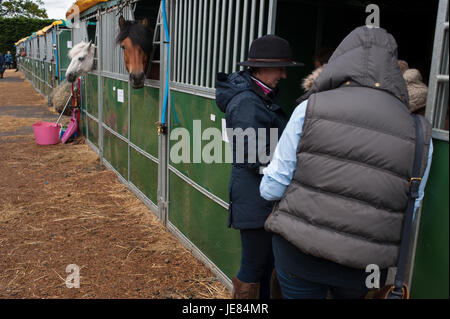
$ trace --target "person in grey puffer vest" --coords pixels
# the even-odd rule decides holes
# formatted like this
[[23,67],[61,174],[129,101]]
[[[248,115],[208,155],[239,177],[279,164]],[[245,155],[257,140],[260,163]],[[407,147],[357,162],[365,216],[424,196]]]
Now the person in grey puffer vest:
[[[397,61],[397,45],[395,39],[382,28],[358,27],[343,40],[313,84],[311,90],[298,100],[299,104],[290,119],[277,146],[271,164],[265,169],[260,188],[261,196],[268,200],[279,201],[265,223],[265,229],[274,232],[273,241],[275,265],[283,296],[287,298],[326,298],[329,292],[334,298],[362,298],[367,294],[366,279],[369,274],[365,270],[368,265],[375,264],[381,271],[381,282],[385,279],[388,267],[396,266],[400,243],[405,210],[408,202],[409,182],[412,175],[416,137],[414,120],[408,107],[408,91]],[[420,120],[424,134],[424,148],[421,171],[422,179],[419,190],[419,197],[415,202],[415,209],[419,208],[430,168],[432,152],[431,126],[422,116]]]
[[[283,111],[274,101],[277,95],[277,84],[279,80],[286,77],[286,67],[300,66],[304,64],[292,61],[292,53],[287,41],[275,35],[267,35],[254,40],[251,44],[247,60],[238,64],[251,68],[249,71],[242,71],[231,74],[218,73],[216,84],[216,102],[221,111],[226,114],[227,130],[231,128],[236,135],[228,137],[232,146],[233,159],[229,190],[229,212],[228,227],[233,227],[240,230],[242,249],[241,265],[239,272],[233,279],[233,290],[232,295],[234,299],[268,299],[270,295],[270,281],[273,270],[272,234],[264,230],[264,223],[273,207],[273,202],[267,201],[259,195],[259,185],[262,177],[261,168],[267,164],[256,150],[264,150],[266,156],[270,151],[270,129],[277,129],[276,142],[281,135],[287,121]],[[246,135],[251,130],[255,135]],[[265,142],[259,139],[265,135]],[[240,145],[239,140],[243,141]]]

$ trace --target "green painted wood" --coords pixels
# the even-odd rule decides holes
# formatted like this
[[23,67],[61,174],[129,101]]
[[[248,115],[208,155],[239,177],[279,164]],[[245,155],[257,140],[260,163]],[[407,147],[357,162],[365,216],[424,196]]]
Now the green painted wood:
[[37,88],[37,79],[35,75],[37,74],[37,68],[36,64],[37,64],[36,60],[32,60],[32,71],[33,77],[32,82],[34,87]]
[[67,42],[72,40],[71,39],[71,30],[61,30],[58,37],[58,41],[59,59],[58,61],[59,65],[59,70],[61,81],[65,78],[65,72],[69,65],[71,60],[68,55],[70,48],[67,47]]
[[[206,140],[201,142],[200,152],[194,146],[193,120],[201,120],[201,132],[210,127],[216,128],[221,132],[222,127],[221,122],[225,115],[218,108],[214,100],[188,94],[179,92],[172,91],[171,96],[172,103],[171,108],[171,132],[178,128],[184,128],[188,130],[190,134],[190,142],[191,154],[190,163],[183,163],[175,164],[171,159],[170,163],[186,176],[215,195],[228,202],[228,186],[231,170],[231,164],[225,162],[225,152],[229,151],[230,145],[222,141],[222,163],[204,163],[201,158],[200,163],[194,163],[194,154],[201,154],[201,150],[212,140]],[[169,141],[171,149],[180,139]],[[211,121],[211,115],[215,116],[215,121]]]
[[35,81],[36,89],[39,89],[39,61],[35,60],[35,67],[34,71],[35,77]]
[[81,126],[80,124],[81,130],[81,134],[87,138],[87,137],[88,117],[83,114],[82,113],[81,120]]
[[47,73],[45,69],[45,62],[41,62],[40,64],[41,74],[41,91],[42,95],[47,96],[47,84],[45,83],[47,78]]
[[131,148],[130,153],[130,181],[156,205],[157,203],[158,174],[158,164],[149,159],[138,152]]
[[103,137],[104,135],[103,144],[103,150],[104,158],[126,179],[128,179],[128,148],[127,144],[112,134],[108,130],[103,129]]
[[48,96],[51,94],[52,90],[52,88],[48,86],[51,85],[51,77],[49,68],[50,64],[46,62],[45,61],[44,78],[47,83],[45,83],[45,87],[44,91],[46,96]]
[[[103,86],[103,122],[112,129],[116,132],[127,138],[128,138],[128,83],[123,81],[104,77],[102,78]],[[118,102],[118,90],[123,90],[123,102]]]
[[52,87],[55,88],[59,85],[58,84],[56,76],[56,65],[57,64],[53,63],[50,65],[52,66],[51,73],[52,80],[51,81]]
[[411,286],[411,298],[449,298],[449,143],[444,141],[437,140],[433,140],[433,147],[434,145],[432,164],[423,202],[418,240],[416,251],[415,261]]
[[85,103],[84,105],[89,113],[95,117],[98,118],[98,75],[88,74],[85,78],[83,87],[85,95]]
[[97,148],[99,147],[98,138],[98,126],[97,122],[86,116],[85,118],[86,118],[88,129],[88,133],[87,137],[89,141],[93,143]]
[[222,207],[214,202],[185,182],[172,172],[170,172],[169,211],[169,221],[173,224],[213,262],[223,272],[231,279],[238,271],[240,264],[241,249],[240,240],[240,235],[238,230],[227,228],[227,211]]
[[131,127],[130,136],[131,142],[155,157],[158,158],[158,138],[156,121],[158,123],[159,111],[159,89],[150,87],[145,87],[141,89],[131,89],[130,95],[131,97],[130,111],[131,123]]
[[36,72],[35,74],[37,78],[37,88],[40,92],[41,88],[41,63],[38,59],[37,61],[36,68]]

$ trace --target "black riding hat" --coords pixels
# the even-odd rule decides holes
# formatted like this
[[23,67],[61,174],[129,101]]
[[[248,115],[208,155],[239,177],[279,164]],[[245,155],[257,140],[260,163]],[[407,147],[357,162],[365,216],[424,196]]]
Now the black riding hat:
[[293,61],[292,56],[292,51],[287,40],[275,35],[266,35],[252,41],[250,48],[247,61],[239,62],[238,65],[250,67],[294,67],[303,66],[304,64],[300,62]]

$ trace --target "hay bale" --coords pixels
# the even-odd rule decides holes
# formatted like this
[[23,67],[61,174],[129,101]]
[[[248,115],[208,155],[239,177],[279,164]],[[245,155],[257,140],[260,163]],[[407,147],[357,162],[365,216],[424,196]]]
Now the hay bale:
[[[57,87],[56,87],[51,97],[51,104],[58,113],[61,113],[65,105],[71,94],[71,83],[70,83],[65,80]],[[71,100],[66,108],[64,115],[71,115],[72,113],[73,106]]]

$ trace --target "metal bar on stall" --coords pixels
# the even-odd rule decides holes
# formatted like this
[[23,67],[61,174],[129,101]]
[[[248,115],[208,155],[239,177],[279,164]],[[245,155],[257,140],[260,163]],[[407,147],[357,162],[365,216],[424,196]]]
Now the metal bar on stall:
[[97,77],[98,85],[98,117],[99,121],[98,126],[99,131],[98,138],[99,152],[99,156],[100,162],[103,162],[103,156],[104,152],[103,147],[103,90],[102,77],[104,69],[103,56],[103,16],[98,9],[98,22],[101,27],[97,29],[98,33],[98,43],[99,41],[98,50],[98,79]]
[[444,22],[447,14],[448,5],[448,1],[440,1],[437,13],[434,42],[433,43],[433,54],[430,73],[430,78],[428,86],[427,101],[425,116],[431,123],[434,128],[434,121],[435,113],[437,108],[436,103],[437,94],[438,90],[438,83],[433,77],[439,74],[441,67],[442,55],[442,51],[441,49],[444,38],[445,30],[445,26]]
[[186,58],[187,52],[186,54],[187,48],[186,40],[187,36],[186,28],[187,26],[187,0],[184,0],[184,5],[183,12],[184,16],[183,21],[183,48],[182,61],[180,64],[184,66],[181,69],[181,78],[180,82],[185,83],[187,82],[185,77],[185,73],[187,66],[187,62]]
[[211,63],[211,59],[212,31],[213,11],[213,7],[214,2],[211,2],[210,4],[208,24],[208,39],[207,58],[207,63],[206,82],[206,87],[212,87],[210,83],[210,74],[211,76],[210,69]]
[[205,67],[205,56],[206,36],[207,17],[208,5],[208,1],[205,1],[203,11],[203,20],[202,39],[201,60],[201,68],[200,81],[199,85],[204,87],[204,77],[205,71],[204,73]]
[[230,58],[230,54],[231,48],[230,49],[231,39],[231,27],[232,17],[233,1],[231,0],[229,2],[228,12],[227,31],[226,51],[225,60],[225,73],[229,73]]
[[191,22],[192,10],[191,1],[189,1],[188,4],[188,29],[187,34],[188,38],[187,43],[187,49],[186,68],[186,83],[190,82],[189,81],[189,77],[191,71],[192,73],[191,66],[191,58],[190,60],[191,49],[190,45],[191,41]]
[[220,43],[219,56],[219,63],[218,70],[219,72],[223,72],[224,48],[225,26],[225,25],[226,4],[228,0],[222,0],[223,5],[222,6],[222,12],[220,21],[221,25]]
[[250,46],[252,41],[254,40],[255,19],[256,4],[256,0],[252,0],[251,7],[251,11],[250,28],[249,45]]
[[237,69],[237,62],[238,42],[238,37],[242,35],[239,34],[239,28],[240,8],[240,0],[236,0],[236,10],[235,19],[234,24],[235,22],[234,39],[234,48],[233,53],[232,68],[232,72],[235,72]]
[[196,33],[197,29],[196,30],[198,23],[197,18],[198,0],[194,0],[193,16],[192,27],[193,28],[192,33],[192,48],[191,67],[191,71],[190,84],[196,84],[194,81],[194,77],[195,69],[197,68],[194,68],[195,64],[195,56],[199,54],[196,52],[197,32]]
[[182,49],[182,44],[183,32],[182,25],[183,17],[182,19],[183,9],[183,2],[182,0],[178,0],[178,25],[175,27],[179,28],[177,29],[178,35],[178,40],[176,44],[178,46],[177,67],[177,82],[181,82],[182,60],[182,54],[183,56]]
[[178,15],[177,13],[179,4],[179,0],[175,0],[174,15],[174,23],[173,27],[174,33],[173,37],[175,45],[172,46],[173,54],[172,81],[177,81],[178,59],[178,52],[179,42],[177,41],[178,35],[179,33],[177,29],[178,21]]
[[258,21],[259,25],[258,30],[258,37],[261,37],[263,34],[263,30],[264,14],[265,4],[265,0],[260,0],[260,4],[259,17]]
[[202,30],[202,34],[203,36],[202,23],[202,14],[201,14],[203,10],[203,0],[199,0],[200,2],[198,5],[198,18],[197,22],[198,26],[198,32],[196,56],[196,61],[195,68],[196,66],[195,73],[195,85],[200,85],[199,80],[200,76],[199,72],[201,71],[200,68],[200,58],[201,54],[200,47],[201,49],[200,44],[203,43],[204,39],[201,35],[200,31]]
[[268,10],[268,23],[267,34],[275,34],[276,15],[277,7],[277,0],[270,0]]
[[[247,22],[248,4],[248,0],[244,0],[243,16],[242,31],[241,36],[242,34],[241,45],[241,53],[240,60],[243,61],[244,61],[245,55],[245,50],[246,46],[245,45],[246,41],[247,27]],[[240,69],[242,70],[243,68],[241,65]]]
[[449,82],[449,75],[444,75],[440,74],[436,76],[436,81],[439,82]]
[[216,86],[215,85],[215,79],[217,60],[217,49],[218,35],[219,15],[219,10],[220,6],[219,5],[221,1],[222,0],[216,0],[216,5],[215,20],[214,43],[213,59],[212,80],[212,87]]

